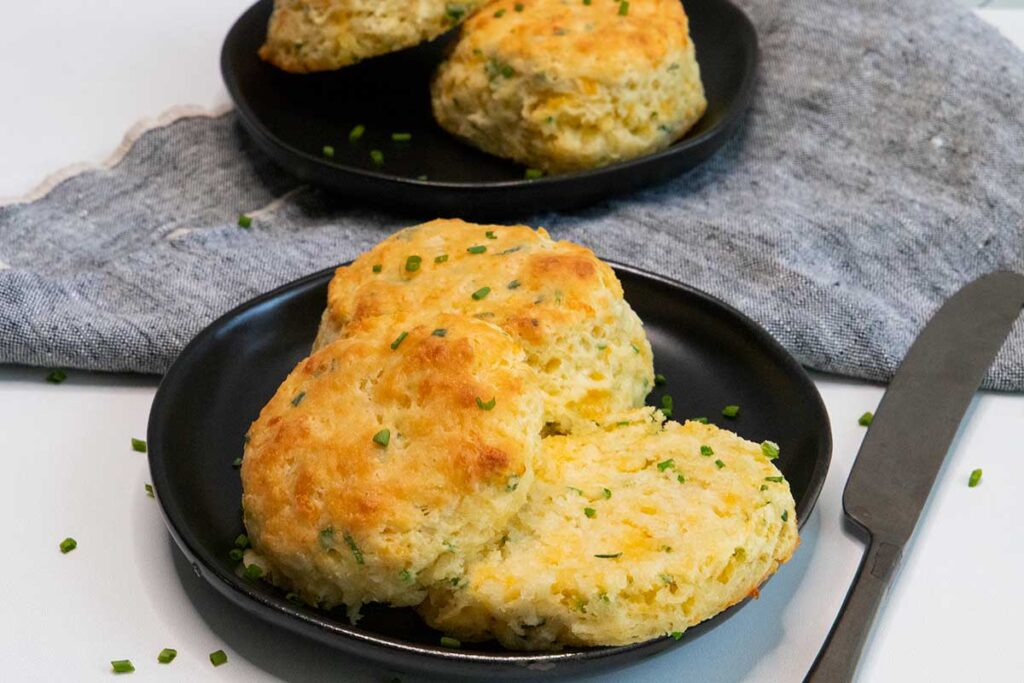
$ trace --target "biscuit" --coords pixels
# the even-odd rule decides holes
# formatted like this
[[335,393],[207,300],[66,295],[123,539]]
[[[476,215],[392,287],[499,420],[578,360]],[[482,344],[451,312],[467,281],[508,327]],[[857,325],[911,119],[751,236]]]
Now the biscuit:
[[254,551],[245,562],[258,564],[272,582],[299,595],[307,603],[328,607],[345,604],[354,617],[364,602],[386,602],[398,606],[419,604],[432,583],[462,581],[464,562],[498,537],[524,502],[533,478],[533,462],[539,451],[542,420],[541,392],[519,346],[505,333],[488,322],[444,314],[411,326],[392,319],[326,346],[299,363],[264,408],[249,431],[242,466],[244,520]]
[[586,169],[641,156],[670,146],[699,120],[707,106],[687,17],[679,0],[595,0],[591,2],[548,0],[497,0],[467,21],[448,59],[440,67],[432,84],[432,103],[435,120],[448,131],[487,152],[550,172]]
[[365,323],[382,314],[396,314],[412,321],[429,310],[461,313],[494,323],[508,332],[523,346],[545,396],[545,420],[554,431],[570,431],[576,421],[598,420],[609,412],[641,406],[653,383],[653,355],[640,320],[624,299],[622,288],[612,269],[587,249],[571,242],[554,242],[543,229],[535,231],[525,226],[478,225],[458,220],[437,220],[398,232],[337,271],[329,286],[328,303],[314,349],[347,334],[352,323]]
[[794,502],[788,484],[760,446],[708,424],[666,422],[654,409],[638,409],[583,433],[545,438],[528,501],[497,546],[469,565],[464,586],[434,588],[419,610],[429,624],[466,642],[495,638],[507,648],[540,650],[571,646],[624,645],[686,630],[749,596],[795,551],[798,541]]
[[455,2],[440,0],[276,0],[273,13],[269,22],[266,40],[258,52],[261,58],[286,71],[300,73],[332,70],[360,62],[365,59],[413,46],[436,37],[457,25],[483,4],[485,0],[462,0]]

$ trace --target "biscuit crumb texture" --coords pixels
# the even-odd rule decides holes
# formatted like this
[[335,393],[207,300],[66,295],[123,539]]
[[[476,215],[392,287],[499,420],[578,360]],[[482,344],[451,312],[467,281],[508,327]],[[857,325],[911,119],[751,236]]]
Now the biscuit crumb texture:
[[432,102],[435,118],[444,129],[489,153],[554,173],[597,167],[660,151],[682,137],[704,114],[707,104],[686,14],[679,0],[631,0],[625,14],[619,1],[595,0],[589,4],[546,0],[498,0],[467,21],[449,58],[442,64],[432,84]]
[[261,58],[288,72],[301,73],[332,70],[358,63],[365,59],[413,46],[436,37],[458,25],[483,4],[483,0],[462,0],[454,3],[441,0],[276,0],[269,24],[266,41],[259,51]]
[[387,315],[413,322],[430,310],[457,313],[499,326],[521,345],[543,391],[547,431],[569,432],[577,423],[603,419],[609,413],[642,406],[654,382],[653,354],[640,320],[623,297],[623,289],[612,268],[579,244],[552,240],[546,231],[522,226],[479,225],[459,220],[436,220],[395,233],[336,272],[328,291],[328,301],[314,349]]
[[[495,547],[468,565],[465,586],[434,588],[419,610],[430,625],[467,642],[496,638],[505,647],[520,650],[548,650],[568,646],[624,645],[684,630],[757,593],[760,585],[796,550],[798,539],[793,496],[779,472],[758,445],[708,424],[665,422],[655,409],[641,409],[611,418],[588,431],[545,439],[527,504]],[[711,448],[713,455],[702,455],[701,445]]]
[[363,602],[384,602],[401,607],[420,603],[429,587],[440,582],[453,588],[465,581],[465,563],[502,534],[531,487],[542,426],[542,394],[519,346],[508,334],[487,322],[440,314],[415,326],[392,319],[327,345],[299,363],[265,407],[249,431],[242,467],[244,521],[258,562],[272,583],[298,594],[306,603],[328,608],[344,603],[355,619]]

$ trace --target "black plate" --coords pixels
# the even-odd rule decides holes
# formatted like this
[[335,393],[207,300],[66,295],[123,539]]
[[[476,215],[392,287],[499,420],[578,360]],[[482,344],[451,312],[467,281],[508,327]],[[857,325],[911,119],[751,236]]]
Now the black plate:
[[[222,75],[245,128],[271,158],[298,178],[334,189],[357,200],[425,214],[491,218],[580,206],[666,180],[698,165],[723,145],[737,128],[750,98],[757,59],[757,36],[748,18],[727,0],[700,0],[686,3],[708,101],[708,111],[685,138],[664,151],[597,170],[526,181],[522,166],[486,154],[454,139],[435,124],[430,109],[429,80],[454,32],[425,45],[380,57],[335,72],[301,75],[288,74],[260,60],[256,53],[264,38],[273,0],[261,0],[241,16],[226,37],[221,56]],[[368,128],[359,144],[348,143],[347,134],[358,123]],[[396,131],[413,133],[412,143],[394,143],[389,136]],[[372,148],[384,152],[385,164],[377,169],[368,155]],[[336,156],[327,160],[322,153],[324,145],[334,146]]]
[[[241,482],[232,462],[242,454],[244,433],[293,366],[308,353],[324,307],[332,269],[311,275],[260,297],[228,313],[203,331],[187,346],[162,381],[154,401],[148,431],[150,465],[153,482],[171,533],[197,573],[241,607],[271,622],[392,668],[415,670],[451,676],[533,676],[615,668],[680,644],[715,626],[737,610],[741,604],[686,632],[681,642],[664,637],[631,646],[536,654],[506,651],[495,645],[452,650],[438,646],[440,633],[427,628],[411,609],[369,608],[358,628],[350,625],[342,610],[326,613],[289,603],[281,592],[262,582],[250,582],[236,576],[227,552],[243,529],[240,512]],[[800,523],[806,520],[817,498],[829,464],[831,444],[829,419],[815,387],[798,363],[759,326],[722,302],[678,283],[623,266],[615,266],[628,299],[643,321],[654,349],[657,371],[665,375],[675,400],[677,418],[704,416],[752,440],[775,439],[783,453],[777,463],[791,484]],[[720,417],[723,405],[740,404],[742,413],[735,421]],[[659,390],[649,400],[660,405]]]

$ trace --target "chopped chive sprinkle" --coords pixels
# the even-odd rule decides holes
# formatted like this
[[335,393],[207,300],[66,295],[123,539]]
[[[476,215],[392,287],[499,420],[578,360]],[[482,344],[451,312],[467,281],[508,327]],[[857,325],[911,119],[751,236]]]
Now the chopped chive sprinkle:
[[581,489],[571,486],[567,486],[567,489],[577,494],[578,495],[583,495],[583,491]]
[[585,516],[589,518],[594,518],[597,513],[595,509],[590,507],[585,507],[584,512]]
[[761,448],[762,452],[769,460],[773,460],[779,457],[780,449],[778,445],[774,442],[767,440],[761,443]]
[[59,384],[63,382],[67,379],[67,375],[65,371],[60,369],[54,369],[49,372],[46,377],[46,382],[54,384]]
[[595,347],[599,350],[604,350],[608,348],[608,344],[606,343],[598,343]]
[[607,488],[603,488],[602,490],[602,494],[605,499],[610,499],[612,496],[612,492],[611,490]]
[[154,491],[152,484],[147,483],[143,485],[147,496],[152,498],[156,497]]
[[980,482],[983,472],[981,468],[972,471],[969,477],[968,485],[972,488],[977,486]]
[[391,343],[390,348],[395,351],[408,335],[408,332],[404,331]]
[[378,273],[382,272],[382,264],[377,264],[373,265],[372,270],[374,273]]
[[445,337],[448,329],[442,328],[438,328],[432,331],[432,336],[441,337]]
[[672,552],[672,547],[667,545],[663,545],[661,546],[660,546],[659,550],[663,552]]
[[250,543],[249,537],[245,534],[239,534],[234,541],[234,545],[239,548],[244,549],[249,547]]
[[631,343],[631,347],[634,352],[635,353],[639,354],[640,353],[640,349],[634,344]]
[[445,647],[454,648],[461,648],[461,642],[454,638],[446,636],[440,637],[440,644]]
[[145,440],[135,438],[131,438],[131,444],[132,450],[138,452],[143,453],[147,453],[147,444]]
[[496,397],[491,397],[493,398],[486,402],[482,401],[480,397],[476,397],[476,403],[479,408],[486,411],[490,411],[495,407],[496,403]]
[[781,518],[783,522],[787,522],[788,520],[788,510],[784,510],[781,515]]
[[242,465],[243,459],[240,457],[234,460],[232,464],[233,468],[240,468]]
[[677,480],[680,484],[685,483],[686,479],[685,480],[685,475],[681,474],[677,474]]
[[519,280],[512,280],[512,281],[508,283],[507,288],[510,289],[515,289],[520,288],[521,284]]
[[720,469],[724,468],[726,466],[724,462],[720,459],[716,459],[715,462],[716,467]]
[[672,416],[673,406],[673,399],[671,395],[666,394],[662,396],[661,400],[662,408],[662,412],[665,416],[670,418]]
[[237,223],[239,227],[247,229],[251,227],[253,221],[251,217],[242,213],[238,218]]
[[656,385],[662,385],[666,384],[666,377],[662,374],[656,374],[654,380]]
[[62,554],[66,554],[74,550],[77,546],[77,541],[73,538],[69,537],[61,541],[59,545],[60,550]]
[[346,531],[343,537],[346,543],[352,552],[357,564],[361,565],[365,564],[364,556],[350,533]]
[[332,527],[328,527],[321,530],[318,535],[318,539],[321,547],[327,550],[334,547],[334,530]]
[[683,632],[679,631],[675,631],[670,634],[670,636],[675,640],[680,640],[683,635]]
[[522,12],[524,9],[524,3],[520,3],[516,2],[514,6],[514,10],[517,12]]
[[870,426],[872,422],[874,417],[872,412],[869,411],[862,414],[858,420],[858,424],[862,426]]
[[297,407],[304,399],[306,395],[306,391],[300,391],[291,401],[292,407]]
[[372,163],[376,166],[382,166],[384,162],[384,154],[379,150],[375,149],[370,151],[370,156]]
[[360,124],[353,127],[349,134],[349,141],[353,143],[361,139],[366,130],[364,125]]
[[673,459],[671,458],[658,463],[657,466],[658,470],[662,472],[669,468],[674,468],[675,464]]
[[512,475],[508,478],[506,488],[506,492],[514,492],[518,488],[520,481],[520,477],[517,475]]
[[236,562],[238,562],[242,560],[244,556],[243,550],[236,548],[232,548],[228,554],[230,559]]
[[481,254],[486,252],[487,247],[483,245],[475,245],[467,248],[467,252],[473,254]]
[[412,134],[407,132],[396,132],[391,135],[392,141],[399,142],[407,142],[412,140]]
[[583,4],[586,6],[590,6],[592,2],[592,0],[583,0]]
[[244,573],[247,578],[253,580],[260,578],[264,572],[260,566],[256,564],[250,564],[245,566]]
[[629,426],[631,423],[628,421],[621,421],[616,423],[616,426],[619,427]]
[[175,659],[177,655],[177,650],[170,648],[165,648],[158,654],[157,661],[163,664],[167,664],[171,662]]
[[695,418],[690,418],[690,421],[697,422],[703,424],[709,424],[709,421],[707,417],[693,417]]
[[390,439],[390,430],[386,428],[379,431],[372,437],[372,441],[383,447],[387,447],[389,443]]
[[418,271],[421,265],[422,261],[422,257],[415,255],[410,255],[407,259],[405,265],[405,270],[409,272],[413,272]]
[[768,486],[767,484],[762,484],[759,489],[761,491],[767,491],[769,487]]
[[218,650],[209,654],[209,658],[212,665],[216,667],[225,664],[228,660],[226,653],[222,650]]
[[781,483],[784,481],[784,477],[780,475],[781,476],[773,476],[765,477],[765,481],[777,483]]
[[449,258],[447,254],[443,254],[436,257],[435,256],[434,262],[437,263],[442,263],[446,262]]
[[740,407],[737,405],[727,405],[722,411],[722,415],[729,418],[733,418],[737,417],[740,411]]
[[714,455],[714,451],[712,447],[705,445],[700,445],[700,453],[702,456],[709,457]]
[[328,158],[334,158],[335,150],[333,146],[325,145],[322,149],[323,155]]
[[488,287],[483,287],[472,293],[471,297],[475,300],[479,301],[483,299],[490,293],[491,289]]
[[496,11],[493,16],[496,18],[501,18],[506,13],[506,9],[503,8]]
[[627,16],[629,9],[629,2],[626,0],[622,0],[619,4],[618,12],[619,16]]
[[593,557],[603,559],[614,559],[622,556],[622,552],[617,553],[605,554],[595,554]]
[[297,605],[302,605],[303,603],[302,599],[296,592],[290,592],[285,595],[287,601]]
[[485,235],[488,239],[497,239],[497,237],[494,231],[487,231],[486,230]]
[[132,661],[125,659],[127,660],[115,660],[111,661],[111,664],[113,672],[118,674],[135,672],[135,668],[131,662]]
[[535,180],[540,178],[544,176],[544,172],[539,169],[529,168],[525,170],[524,176],[526,180]]

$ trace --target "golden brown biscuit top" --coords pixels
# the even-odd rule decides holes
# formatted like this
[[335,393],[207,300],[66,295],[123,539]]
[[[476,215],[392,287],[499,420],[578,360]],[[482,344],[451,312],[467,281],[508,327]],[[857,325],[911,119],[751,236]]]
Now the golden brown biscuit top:
[[[338,271],[329,286],[327,318],[333,331],[346,334],[345,326],[385,314],[397,314],[408,319],[428,311],[458,312],[497,324],[523,342],[540,344],[547,332],[571,321],[592,317],[622,297],[622,288],[611,268],[584,247],[567,242],[554,242],[543,229],[533,230],[525,226],[478,225],[458,220],[438,220],[400,231]],[[318,345],[326,341],[322,335]]]
[[259,502],[264,534],[309,543],[320,528],[344,529],[354,537],[413,530],[427,510],[445,508],[454,499],[492,487],[502,491],[524,473],[539,444],[541,402],[532,371],[523,361],[522,351],[508,335],[488,323],[442,314],[426,325],[406,328],[400,324],[383,325],[329,345],[300,363],[265,407],[250,430],[242,470],[246,501]]
[[668,56],[686,47],[689,42],[688,19],[679,0],[592,0],[588,5],[581,0],[499,0],[488,6],[466,22],[457,52],[475,54],[488,60],[486,66],[498,77],[516,70],[535,74],[540,78],[568,74],[574,77],[613,78],[631,71],[647,71],[661,65]]

